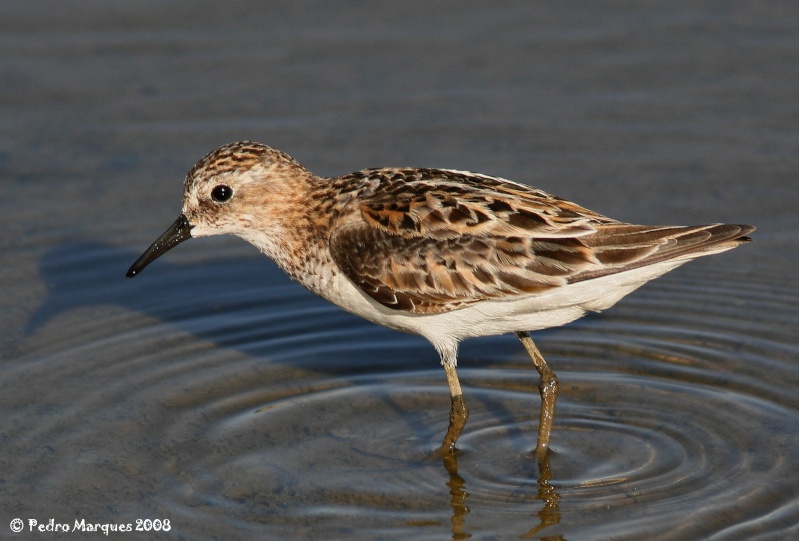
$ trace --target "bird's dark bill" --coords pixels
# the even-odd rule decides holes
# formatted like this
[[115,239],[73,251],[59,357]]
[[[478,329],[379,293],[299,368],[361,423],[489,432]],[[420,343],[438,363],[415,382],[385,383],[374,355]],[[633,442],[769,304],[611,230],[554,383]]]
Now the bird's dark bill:
[[129,269],[126,275],[128,278],[132,278],[141,272],[147,265],[172,248],[191,237],[191,231],[192,227],[189,223],[185,215],[181,214],[179,218],[156,240]]

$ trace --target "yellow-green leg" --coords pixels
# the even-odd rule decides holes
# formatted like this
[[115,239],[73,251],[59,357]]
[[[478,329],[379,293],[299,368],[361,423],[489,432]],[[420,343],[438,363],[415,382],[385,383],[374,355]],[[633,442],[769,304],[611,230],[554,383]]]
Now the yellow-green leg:
[[455,451],[455,445],[467,421],[469,412],[464,400],[461,388],[456,371],[455,363],[447,359],[443,363],[449,387],[451,399],[451,409],[450,413],[449,426],[440,450],[443,453],[449,453]]
[[543,459],[547,454],[550,442],[550,436],[558,393],[558,379],[549,367],[535,344],[527,332],[516,332],[518,337],[530,356],[540,376],[539,388],[541,399],[541,409],[537,443],[535,454],[539,460]]

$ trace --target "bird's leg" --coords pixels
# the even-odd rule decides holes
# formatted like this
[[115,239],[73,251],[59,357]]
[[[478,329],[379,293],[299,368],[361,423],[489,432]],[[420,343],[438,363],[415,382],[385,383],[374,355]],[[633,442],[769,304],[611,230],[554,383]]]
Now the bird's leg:
[[549,367],[528,333],[523,331],[516,333],[532,360],[540,376],[539,388],[541,399],[541,409],[537,443],[535,454],[539,461],[545,457],[549,448],[550,436],[558,393],[558,379]]
[[449,386],[451,401],[451,409],[450,413],[449,426],[440,450],[442,454],[450,453],[456,450],[455,446],[456,442],[464,427],[468,418],[468,409],[464,401],[461,388],[456,371],[455,363],[454,359],[445,358],[442,362],[446,375]]

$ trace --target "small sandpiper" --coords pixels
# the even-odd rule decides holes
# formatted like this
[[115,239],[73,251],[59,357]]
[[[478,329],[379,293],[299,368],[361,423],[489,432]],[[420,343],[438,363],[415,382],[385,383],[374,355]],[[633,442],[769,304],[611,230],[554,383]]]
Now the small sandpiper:
[[227,144],[209,153],[192,168],[185,180],[182,214],[129,269],[127,277],[137,276],[150,262],[188,238],[233,233],[254,245],[303,286],[345,310],[388,328],[421,335],[431,342],[439,354],[448,381],[451,398],[450,424],[439,452],[452,453],[469,414],[456,372],[458,342],[471,337],[516,333],[540,375],[541,412],[535,455],[541,460],[547,455],[559,383],[527,332],[562,325],[590,312],[605,310],[643,284],[695,258],[728,250],[750,240],[751,225],[649,226],[619,222],[535,188],[496,177],[454,170],[423,168],[380,168],[363,170],[333,178],[318,177],[284,153],[254,141]]

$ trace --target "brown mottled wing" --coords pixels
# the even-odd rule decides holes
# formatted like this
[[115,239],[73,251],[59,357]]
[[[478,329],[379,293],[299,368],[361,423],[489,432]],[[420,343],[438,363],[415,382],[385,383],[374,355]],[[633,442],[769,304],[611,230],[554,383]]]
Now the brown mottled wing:
[[436,313],[448,311],[486,299],[533,294],[567,283],[570,276],[581,270],[587,270],[594,259],[589,250],[574,238],[595,232],[594,224],[614,221],[535,189],[491,177],[444,170],[416,169],[369,170],[360,174],[379,180],[377,188],[359,200],[360,220],[338,228],[329,239],[333,257],[346,276],[371,297],[387,307],[419,313]]
[[[484,299],[537,293],[566,282],[564,275],[571,273],[559,260],[553,259],[549,267],[544,257],[531,261],[527,244],[523,239],[488,238],[465,235],[456,238],[440,239],[425,237],[401,237],[370,226],[353,224],[338,229],[330,240],[334,259],[345,274],[368,295],[389,308],[406,310],[416,313],[439,313],[462,307]],[[563,260],[569,259],[580,260],[582,255],[553,247]]]
[[344,274],[373,299],[390,308],[422,314],[446,312],[484,300],[540,294],[552,288],[671,259],[715,251],[711,246],[731,242],[750,231],[739,226],[649,227],[621,223],[535,189],[489,177],[442,170],[373,170],[368,173],[381,176],[379,188],[360,200],[360,219],[337,228],[330,237],[331,253]]

